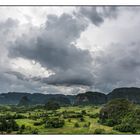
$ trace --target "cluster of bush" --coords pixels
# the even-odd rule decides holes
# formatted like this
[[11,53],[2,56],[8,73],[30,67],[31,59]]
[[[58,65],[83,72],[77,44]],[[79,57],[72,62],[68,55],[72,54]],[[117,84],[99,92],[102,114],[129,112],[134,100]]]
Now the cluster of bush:
[[83,115],[80,113],[75,113],[73,114],[69,113],[65,113],[67,114],[63,114],[63,116],[65,119],[68,118],[83,118]]
[[90,127],[91,122],[90,124],[90,122],[86,123],[82,126],[85,128]]
[[136,133],[137,131],[140,127],[140,108],[136,108],[138,107],[129,101],[125,99],[116,99],[107,103],[101,110],[99,116],[99,122],[102,124],[107,125],[113,127],[113,129],[122,132],[129,132]]
[[33,128],[29,126],[24,127],[26,126],[25,125],[21,125],[21,126],[17,132],[17,134],[38,134],[39,132],[37,128]]
[[[91,123],[89,121],[87,124],[86,122],[83,126],[84,128],[88,128],[89,127]],[[77,122],[75,122],[74,125],[75,128],[79,128],[80,126],[81,125]]]
[[41,122],[36,121],[38,122],[34,122],[34,126],[38,126],[43,124],[43,122],[39,121]]
[[136,128],[133,124],[125,123],[124,124],[120,124],[113,127],[114,130],[117,130],[121,132],[131,132],[135,134],[137,130],[136,129]]
[[99,113],[94,113],[96,114],[89,114],[89,117],[92,118],[98,118],[99,117]]
[[19,129],[19,127],[15,120],[11,119],[10,120],[2,119],[0,121],[0,132],[3,133],[4,132],[11,133],[11,131],[18,131]]
[[12,114],[7,113],[6,115],[2,115],[0,116],[0,120],[4,120],[4,119],[8,120],[13,119],[22,119],[27,117],[25,116],[20,114],[16,114],[18,113],[12,115]]
[[79,118],[81,120],[79,121],[84,121],[84,120],[83,116],[87,113],[86,112],[85,110],[80,111],[82,112],[77,112],[71,111],[67,112],[69,111],[64,111],[62,112],[63,116],[64,119],[71,118]]
[[105,134],[105,130],[100,128],[96,128],[98,129],[95,129],[94,134]]
[[46,120],[45,128],[59,128],[63,127],[65,122],[64,121],[63,119],[57,118],[51,118]]
[[10,111],[11,109],[11,107],[5,105],[4,107],[4,105],[0,105],[0,109],[2,113],[3,112]]

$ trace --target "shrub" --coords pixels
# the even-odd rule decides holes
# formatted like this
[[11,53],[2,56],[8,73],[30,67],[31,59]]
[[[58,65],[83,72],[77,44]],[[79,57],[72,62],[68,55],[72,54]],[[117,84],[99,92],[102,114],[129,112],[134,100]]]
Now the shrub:
[[37,126],[42,125],[42,122],[34,122],[34,126]]
[[81,117],[80,120],[82,122],[84,122],[85,121],[83,117]]
[[92,123],[88,122],[88,126],[90,126],[90,124]]
[[100,108],[98,106],[94,106],[95,110],[96,109]]
[[55,118],[50,118],[52,119],[48,119],[46,122],[46,126],[44,127],[49,128],[60,128],[64,126],[64,120],[63,119]]
[[88,123],[83,125],[83,127],[87,128],[88,127],[90,126],[90,122],[88,122]]
[[34,134],[38,134],[38,129],[34,129],[34,131],[33,129],[31,133]]
[[95,113],[97,114],[90,114],[89,117],[92,118],[98,118],[99,117],[99,113]]
[[71,119],[68,119],[68,122],[71,122]]
[[84,124],[83,127],[86,128],[89,126],[86,124]]
[[9,129],[5,132],[8,134],[9,134],[13,131],[10,129]]
[[15,114],[13,117],[13,119],[20,119],[27,118],[23,115],[19,114]]
[[30,131],[31,130],[31,126],[27,126],[26,129]]
[[96,130],[95,128],[94,134],[104,134],[105,132],[105,130],[103,129],[97,128]]
[[21,125],[21,128],[19,129],[24,130],[25,129],[25,125]]
[[12,115],[8,113],[4,114],[6,115],[1,115],[0,118],[0,120],[7,119],[5,120],[15,119],[19,119],[26,118],[26,117],[20,114],[17,114],[17,113],[13,115]]
[[65,119],[68,118],[82,118],[84,116],[81,114],[77,113],[73,114],[75,113],[67,113],[63,114],[63,115]]
[[83,109],[81,112],[82,115],[85,115],[86,113],[85,109],[84,111]]
[[17,134],[22,134],[23,132],[23,130],[19,129],[21,130],[17,131]]
[[79,127],[80,127],[79,123],[77,121],[74,125],[74,127],[78,128]]

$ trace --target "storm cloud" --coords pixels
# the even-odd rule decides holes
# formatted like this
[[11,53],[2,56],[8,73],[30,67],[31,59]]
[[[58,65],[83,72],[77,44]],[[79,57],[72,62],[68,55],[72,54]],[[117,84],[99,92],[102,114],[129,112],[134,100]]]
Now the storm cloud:
[[[91,86],[94,82],[94,76],[92,70],[92,62],[93,60],[89,50],[83,50],[76,47],[76,41],[84,30],[86,30],[88,23],[85,19],[87,16],[91,19],[92,23],[97,26],[103,22],[104,22],[105,18],[110,16],[115,10],[115,8],[109,8],[103,7],[101,12],[97,12],[97,7],[86,7],[88,8],[80,7],[76,16],[67,14],[63,14],[59,16],[53,15],[48,15],[47,20],[44,26],[40,29],[38,36],[33,36],[33,37],[28,34],[18,38],[12,46],[10,50],[10,56],[15,57],[21,57],[39,62],[43,67],[46,67],[56,73],[40,81],[46,82],[47,84],[60,85],[84,85]],[[78,18],[76,17],[81,14],[85,17]]]
[[40,34],[37,36],[28,39],[29,34],[26,35],[16,40],[12,47],[10,47],[10,56],[13,57],[21,57],[39,62],[43,67],[46,67],[54,72],[55,74],[50,76],[50,77],[43,80],[42,81],[47,83],[49,84],[53,84],[57,85],[61,84],[70,85],[76,84],[87,85],[91,85],[93,81],[92,79],[93,77],[91,71],[90,72],[91,66],[90,67],[92,58],[89,51],[87,50],[82,50],[79,48],[77,48],[75,43],[76,39],[80,37],[81,32],[85,30],[87,24],[81,21],[79,21],[71,16],[67,14],[62,14],[59,18],[55,15],[49,15],[45,24],[43,28],[44,29],[40,29]]
[[[0,90],[3,91],[7,87],[6,91],[26,91],[50,93],[56,93],[73,94],[73,92],[81,92],[87,90],[95,90],[104,92],[108,92],[117,87],[128,86],[139,86],[140,76],[140,59],[139,55],[140,51],[139,46],[140,46],[139,35],[139,22],[140,8],[128,7],[104,6],[81,6],[83,7],[61,8],[55,7],[56,12],[49,10],[49,8],[37,10],[38,8],[35,9],[38,16],[34,17],[33,9],[29,10],[24,16],[24,12],[19,16],[16,12],[16,7],[13,15],[7,15],[7,19],[2,19],[0,14],[0,27],[1,31],[0,36],[0,49],[2,50],[0,53],[0,81],[1,85]],[[37,21],[38,18],[38,23],[34,23],[33,21]],[[30,15],[27,19],[27,13]]]

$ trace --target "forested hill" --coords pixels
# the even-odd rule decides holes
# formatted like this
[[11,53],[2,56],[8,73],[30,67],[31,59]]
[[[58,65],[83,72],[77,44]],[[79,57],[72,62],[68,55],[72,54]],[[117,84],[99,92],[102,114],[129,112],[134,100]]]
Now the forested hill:
[[[139,103],[140,105],[140,88],[137,88],[131,87],[129,88],[117,88],[115,89],[111,92],[107,94],[96,92],[89,91],[85,93],[81,93],[76,95],[71,95],[55,94],[51,94],[33,93],[34,94],[29,93],[19,92],[15,92],[1,93],[0,96],[0,104],[9,104],[16,105],[20,103],[20,101],[30,102],[27,104],[33,104],[31,105],[38,104],[44,104],[48,102],[49,101],[53,101],[58,103],[61,105],[87,105],[96,104],[94,105],[104,104],[108,101],[117,98],[124,98],[129,100],[135,103]],[[26,99],[27,101],[24,100]]]
[[108,96],[108,100],[114,99],[117,98],[124,98],[129,100],[135,103],[139,103],[140,105],[140,88],[132,87],[128,88],[117,88],[115,89],[106,96]]
[[30,100],[30,104],[44,104],[49,101],[55,101],[61,104],[62,105],[67,104],[71,104],[71,102],[70,97],[68,97],[62,94],[48,94],[36,93],[30,94],[32,93],[16,92],[7,92],[9,93],[4,93],[0,94],[0,104],[12,104],[14,105],[19,104],[20,100],[22,100],[22,98],[28,97],[26,98],[29,102]]

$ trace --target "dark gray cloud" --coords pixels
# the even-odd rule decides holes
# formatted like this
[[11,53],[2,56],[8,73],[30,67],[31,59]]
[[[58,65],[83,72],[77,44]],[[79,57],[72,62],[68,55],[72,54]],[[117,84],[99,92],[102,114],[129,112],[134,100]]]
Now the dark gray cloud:
[[28,78],[25,78],[27,77],[23,74],[19,72],[13,71],[8,71],[4,73],[7,73],[5,74],[13,75],[18,79],[25,81],[26,80],[27,82]]
[[[88,18],[97,26],[103,22],[104,22],[104,18],[113,16],[113,14],[116,9],[115,7],[110,8],[104,7],[98,10],[102,11],[98,11],[97,7],[80,7],[78,11],[74,16],[67,14],[62,14],[61,16],[51,15],[47,15],[47,20],[43,28],[39,29],[39,34],[35,36],[30,34],[25,35],[17,39],[10,49],[9,57],[21,57],[39,62],[43,67],[46,67],[51,70],[55,73],[49,77],[42,79],[41,82],[54,85],[84,85],[91,86],[94,82],[94,78],[92,70],[92,63],[93,59],[89,51],[80,49],[76,47],[76,41],[80,36],[83,31],[87,28],[88,24],[84,17]],[[80,15],[79,19],[76,17]]]
[[[64,14],[60,17],[58,17],[54,15],[49,15],[45,27],[39,36],[28,39],[30,35],[28,33],[27,35],[17,39],[13,47],[10,51],[10,55],[14,57],[19,57],[17,56],[23,57],[41,62],[41,64],[46,66],[49,68],[53,69],[54,67],[56,68],[60,68],[66,69],[74,66],[75,65],[80,65],[81,61],[83,63],[85,63],[85,59],[87,63],[90,58],[89,53],[90,52],[79,49],[77,49],[74,45],[70,44],[75,41],[80,35],[80,33],[84,30],[86,25],[83,23],[79,24],[81,23],[72,18],[72,16]],[[76,59],[77,63],[74,63]]]
[[21,34],[18,32],[19,28],[19,21],[15,19],[11,18],[7,18],[7,19],[0,21],[0,57],[0,93],[2,92],[17,91],[29,92],[38,91],[39,87],[40,87],[39,83],[37,84],[35,84],[32,80],[32,83],[28,81],[30,80],[23,74],[19,72],[13,70],[11,66],[11,61],[12,59],[8,57],[8,46],[12,44],[12,42],[14,42],[17,35],[15,34]]
[[[33,30],[32,33],[25,34],[19,38],[17,38],[15,42],[10,46],[9,56],[13,58],[21,57],[26,59],[33,60],[39,63],[44,67],[54,72],[54,74],[48,77],[40,78],[42,77],[29,77],[33,80],[48,84],[49,85],[63,85],[68,86],[77,85],[92,86],[95,82],[93,70],[94,68],[92,64],[94,60],[93,59],[91,54],[89,50],[83,50],[76,47],[76,41],[80,36],[83,31],[87,28],[89,23],[86,18],[90,20],[94,25],[98,26],[102,24],[106,18],[115,18],[117,11],[116,7],[79,7],[77,12],[73,15],[63,14],[59,16],[53,15],[48,15],[45,25],[38,29],[38,33],[36,35]],[[24,76],[18,73],[10,73],[14,75],[19,79],[28,80]]]
[[93,85],[94,81],[93,74],[89,71],[83,70],[83,72],[80,68],[79,70],[79,74],[78,71],[75,70],[71,70],[71,72],[65,71],[62,72],[62,71],[54,75],[51,75],[50,77],[42,79],[42,82],[53,85],[62,85],[67,86],[76,85],[80,85],[89,86]]
[[[140,22],[138,16],[140,12],[140,8],[135,9],[130,7],[127,9],[126,7],[102,6],[97,7],[91,6],[82,7],[78,7],[74,14],[51,15],[47,15],[46,22],[39,27],[36,27],[31,24],[25,24],[24,26],[17,21],[10,18],[0,23],[0,27],[1,31],[0,36],[0,78],[0,91],[8,90],[37,91],[47,91],[51,93],[61,93],[67,89],[67,93],[73,93],[78,92],[84,89],[91,90],[96,89],[105,92],[111,91],[114,88],[124,86],[139,86],[140,78],[140,58],[139,56],[140,52],[139,45],[140,47],[139,36],[139,24]],[[30,76],[30,72],[24,73],[25,70],[22,69],[21,64],[18,66],[19,62],[14,64],[14,68],[10,65],[12,60],[18,60],[20,57],[30,62],[41,64],[36,68],[43,68],[51,71],[54,73],[48,76],[36,75],[36,69]],[[79,39],[84,42],[84,37],[88,40],[88,38],[90,47],[82,49],[78,46],[77,41]],[[31,63],[27,64],[23,62],[23,66],[28,72],[28,67]],[[95,33],[97,39],[95,35],[95,45],[91,36]],[[89,31],[91,28],[95,28],[95,30]],[[9,51],[9,57],[6,56]],[[115,18],[115,22],[111,20]],[[82,34],[86,33],[86,37]],[[97,49],[93,47],[97,45]],[[15,36],[16,33],[20,35]],[[107,40],[105,36],[108,36]],[[103,43],[99,43],[102,41],[103,39]],[[87,33],[85,32],[87,28]],[[114,42],[114,44],[110,43]],[[31,72],[30,66],[29,68]],[[67,86],[67,88],[63,87]]]
[[[10,52],[9,56],[14,58],[15,57],[21,57],[39,62],[43,67],[46,67],[54,72],[55,74],[50,76],[49,78],[45,78],[42,82],[46,82],[47,84],[62,85],[60,84],[71,85],[88,85],[90,86],[93,82],[93,77],[92,73],[90,69],[91,69],[92,58],[89,51],[78,48],[74,44],[77,38],[79,38],[82,31],[84,31],[87,26],[87,25],[84,21],[80,21],[71,16],[67,14],[63,14],[59,17],[55,15],[49,15],[46,22],[45,27],[42,28],[44,29],[40,29],[40,34],[36,37],[32,37],[31,36],[29,40],[29,34],[25,35],[20,38],[19,37],[11,47],[10,45]],[[18,74],[17,77],[21,78]]]

